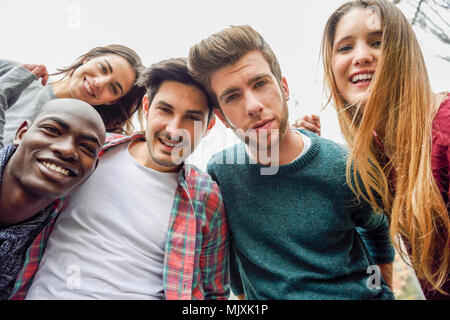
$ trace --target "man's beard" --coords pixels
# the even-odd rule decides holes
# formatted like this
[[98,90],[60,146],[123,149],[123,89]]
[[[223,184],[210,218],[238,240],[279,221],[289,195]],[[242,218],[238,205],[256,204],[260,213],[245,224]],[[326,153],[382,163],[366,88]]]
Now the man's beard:
[[[279,123],[279,129],[261,129],[259,134],[255,130],[251,128],[254,123],[263,120],[258,118],[257,120],[246,126],[246,130],[236,128],[230,123],[228,124],[238,138],[246,144],[250,148],[256,151],[260,150],[264,150],[270,149],[281,143],[285,136],[288,125],[288,121],[289,113],[288,108],[287,101],[283,99],[283,105],[281,117],[276,116],[272,121]],[[278,133],[276,140],[272,139],[272,133]]]

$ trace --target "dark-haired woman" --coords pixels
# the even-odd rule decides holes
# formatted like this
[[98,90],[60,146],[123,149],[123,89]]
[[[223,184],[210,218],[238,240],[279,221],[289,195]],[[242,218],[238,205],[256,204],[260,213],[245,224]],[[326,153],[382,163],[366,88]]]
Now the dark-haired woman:
[[[118,45],[110,45],[102,47],[97,47],[82,55],[75,63],[65,68],[57,68],[58,72],[51,75],[62,75],[63,77],[44,86],[39,82],[34,82],[24,90],[17,100],[9,103],[9,108],[6,112],[6,119],[3,144],[11,143],[17,128],[23,121],[32,119],[42,106],[50,100],[58,98],[74,98],[82,100],[92,105],[101,115],[108,132],[132,133],[133,127],[130,119],[138,109],[145,90],[136,85],[136,81],[141,73],[145,68],[136,52],[126,46]],[[0,59],[0,77],[14,69],[24,67],[19,63]]]

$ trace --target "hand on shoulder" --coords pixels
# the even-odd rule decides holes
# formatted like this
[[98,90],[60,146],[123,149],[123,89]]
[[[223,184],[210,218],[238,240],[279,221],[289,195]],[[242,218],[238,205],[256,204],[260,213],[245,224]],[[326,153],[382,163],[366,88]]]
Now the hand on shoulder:
[[47,83],[49,76],[48,72],[45,66],[46,65],[30,64],[23,64],[22,66],[26,69],[33,73],[36,77],[37,79],[42,78],[42,84],[44,87]]
[[305,129],[313,132],[320,136],[321,134],[321,124],[320,119],[318,115],[313,115],[309,116],[305,116],[296,120],[292,125],[295,128]]

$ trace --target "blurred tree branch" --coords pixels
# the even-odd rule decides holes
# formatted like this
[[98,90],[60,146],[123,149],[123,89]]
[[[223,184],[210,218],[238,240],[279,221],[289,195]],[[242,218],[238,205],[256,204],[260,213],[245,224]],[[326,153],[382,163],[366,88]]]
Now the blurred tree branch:
[[[450,32],[450,23],[443,17],[444,11],[450,12],[450,1],[446,0],[416,0],[410,1],[398,0],[393,0],[393,4],[398,4],[402,1],[406,2],[415,8],[415,13],[410,24],[417,25],[421,28],[432,33],[443,43],[450,46],[450,40],[449,36]],[[442,59],[450,62],[450,56],[445,56],[437,55]]]

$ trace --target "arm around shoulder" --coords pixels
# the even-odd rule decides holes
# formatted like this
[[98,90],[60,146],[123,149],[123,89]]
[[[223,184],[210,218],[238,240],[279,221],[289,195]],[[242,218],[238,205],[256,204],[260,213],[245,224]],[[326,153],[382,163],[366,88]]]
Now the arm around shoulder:
[[6,59],[0,59],[0,77],[18,65],[20,65],[20,63]]
[[33,81],[37,79],[36,75],[22,66],[17,65],[4,74],[0,78],[0,108],[5,111],[12,105],[15,103],[21,94]]

